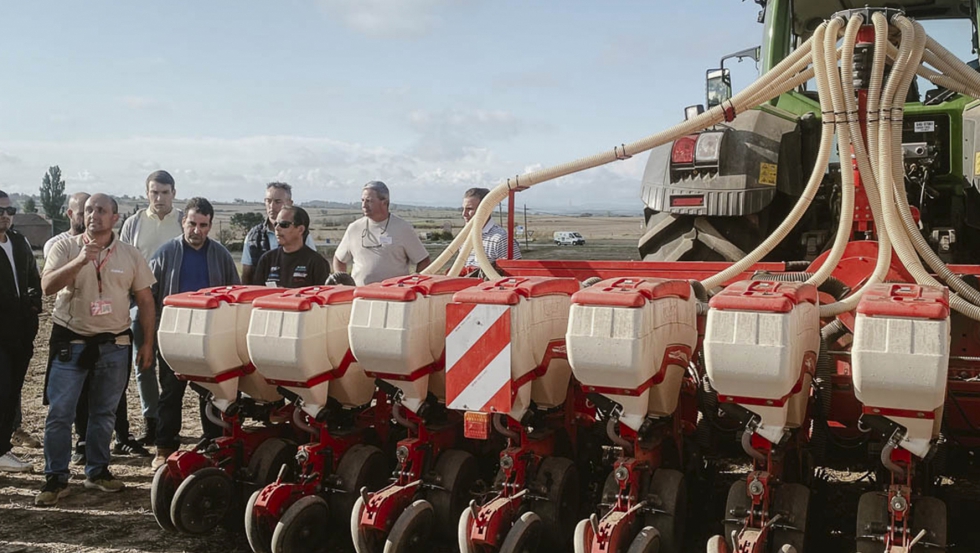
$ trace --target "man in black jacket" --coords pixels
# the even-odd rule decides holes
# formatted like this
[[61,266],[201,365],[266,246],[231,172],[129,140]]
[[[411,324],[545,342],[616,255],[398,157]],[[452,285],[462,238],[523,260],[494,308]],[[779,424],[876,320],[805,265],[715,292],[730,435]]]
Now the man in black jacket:
[[18,458],[12,451],[11,438],[23,383],[33,351],[33,342],[38,330],[38,314],[41,308],[41,290],[38,270],[31,247],[24,236],[10,228],[16,209],[5,192],[0,191],[0,275],[0,471],[27,472],[32,471],[32,465]]

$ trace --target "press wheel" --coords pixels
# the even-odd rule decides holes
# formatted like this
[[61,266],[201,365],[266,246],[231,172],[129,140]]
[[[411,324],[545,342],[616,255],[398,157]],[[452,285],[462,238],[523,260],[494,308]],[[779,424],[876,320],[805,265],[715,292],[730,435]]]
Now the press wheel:
[[680,553],[682,549],[687,508],[687,494],[686,483],[682,472],[671,469],[658,469],[652,475],[649,486],[649,493],[658,499],[657,512],[646,517],[646,525],[654,527],[659,533],[659,550],[665,553]]
[[328,500],[330,511],[336,515],[340,515],[352,512],[354,504],[359,497],[360,489],[365,488],[370,492],[378,491],[386,482],[389,472],[385,456],[379,448],[371,445],[358,444],[351,447],[343,456],[338,463],[335,475],[338,481],[337,487],[341,490],[330,494]]
[[435,520],[433,507],[428,501],[419,499],[415,501],[404,510],[394,523],[385,543],[383,553],[422,553],[431,548],[431,537]]
[[439,488],[433,489],[426,495],[433,509],[438,532],[446,539],[452,539],[452,531],[456,526],[463,510],[467,507],[472,498],[471,491],[479,475],[479,468],[476,458],[468,452],[450,449],[443,452],[436,461],[435,472]]
[[640,530],[625,553],[660,553],[661,549],[661,535],[657,529],[651,526],[647,526]]
[[543,550],[541,546],[542,540],[542,534],[545,530],[545,525],[540,517],[533,512],[525,512],[516,521],[507,534],[500,548],[500,553],[537,553]]
[[810,496],[810,489],[801,484],[781,484],[773,490],[773,499],[770,508],[770,517],[779,514],[783,516],[772,532],[769,540],[775,550],[788,545],[795,550],[795,553],[804,553]]
[[350,526],[351,536],[356,553],[381,553],[385,546],[385,538],[382,533],[374,529],[362,527],[360,523],[365,507],[365,503],[363,497],[358,496],[355,502],[351,512]]
[[220,468],[208,467],[190,474],[177,488],[170,509],[170,516],[175,527],[179,532],[196,535],[207,533],[227,520],[234,504],[235,485],[231,477]]
[[724,518],[724,533],[723,537],[730,550],[736,550],[735,536],[742,530],[743,526],[742,522],[727,522],[730,520],[740,520],[745,518],[751,506],[751,501],[747,493],[747,485],[745,479],[740,479],[732,484],[727,497]]
[[268,522],[256,516],[255,507],[255,503],[263,489],[258,489],[250,497],[246,505],[245,514],[245,531],[248,543],[254,553],[272,553],[271,545],[274,526],[270,526]]
[[592,548],[592,541],[594,538],[594,533],[589,519],[582,519],[576,526],[573,535],[573,549],[574,553],[588,553]]
[[534,486],[540,490],[543,489],[547,500],[533,502],[532,509],[539,517],[543,526],[543,535],[546,542],[556,547],[564,547],[574,532],[575,527],[579,520],[580,489],[578,472],[572,460],[560,457],[549,457],[542,460],[534,478]]
[[157,523],[163,530],[170,531],[176,531],[173,521],[170,514],[172,502],[178,484],[172,474],[167,464],[160,466],[154,474],[151,486],[151,491],[150,495],[152,512]]
[[326,501],[318,496],[312,495],[301,498],[288,508],[277,524],[272,536],[272,553],[328,553],[330,549],[328,528],[327,526],[329,509]]
[[457,540],[460,553],[479,553],[472,543],[469,538],[474,518],[470,508],[464,508],[460,516],[457,528]]
[[260,488],[276,480],[283,465],[289,467],[291,472],[295,464],[296,447],[280,438],[271,438],[262,442],[255,450],[249,459],[248,471],[254,485]]

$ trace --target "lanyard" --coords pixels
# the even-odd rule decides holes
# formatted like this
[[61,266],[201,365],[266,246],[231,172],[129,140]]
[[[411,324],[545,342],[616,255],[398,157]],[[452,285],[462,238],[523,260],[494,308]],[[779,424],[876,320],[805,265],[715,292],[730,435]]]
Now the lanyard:
[[[101,299],[103,290],[101,270],[105,265],[108,260],[111,256],[113,250],[109,250],[106,254],[102,261],[98,263],[94,260],[92,262],[94,268],[95,268],[98,286],[99,295]],[[91,241],[86,238],[84,239],[86,244]]]

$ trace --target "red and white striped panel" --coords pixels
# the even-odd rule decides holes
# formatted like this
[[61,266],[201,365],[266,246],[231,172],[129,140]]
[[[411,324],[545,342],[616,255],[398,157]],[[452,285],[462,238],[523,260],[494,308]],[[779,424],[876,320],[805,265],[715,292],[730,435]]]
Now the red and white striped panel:
[[504,305],[464,303],[448,303],[446,315],[446,401],[450,408],[459,410],[489,412],[510,412],[512,403],[510,306]]

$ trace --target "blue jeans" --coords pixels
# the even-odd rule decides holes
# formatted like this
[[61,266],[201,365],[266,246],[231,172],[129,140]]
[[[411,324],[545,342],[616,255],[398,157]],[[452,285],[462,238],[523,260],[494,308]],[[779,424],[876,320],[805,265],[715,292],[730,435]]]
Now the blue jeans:
[[131,329],[133,333],[133,366],[136,370],[136,377],[141,405],[141,411],[144,419],[157,419],[160,397],[160,389],[157,382],[157,372],[155,364],[144,371],[140,371],[136,363],[135,356],[143,342],[143,330],[138,320],[138,311],[137,307],[132,307],[130,313],[132,322]]
[[69,465],[72,449],[71,425],[75,417],[76,406],[84,388],[85,380],[89,376],[88,402],[89,410],[85,444],[86,465],[85,474],[90,478],[95,477],[110,464],[110,444],[118,406],[128,380],[129,354],[130,347],[113,343],[100,345],[100,358],[91,370],[80,368],[77,363],[85,344],[70,344],[70,359],[66,362],[55,357],[52,362],[47,390],[49,407],[44,436],[45,474],[56,477],[66,484],[70,476]]

